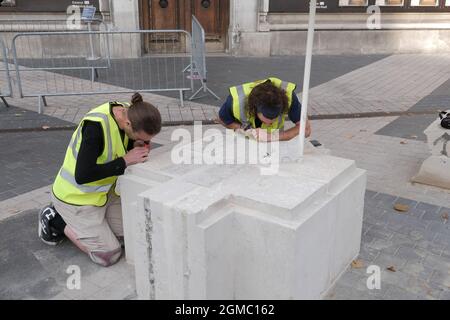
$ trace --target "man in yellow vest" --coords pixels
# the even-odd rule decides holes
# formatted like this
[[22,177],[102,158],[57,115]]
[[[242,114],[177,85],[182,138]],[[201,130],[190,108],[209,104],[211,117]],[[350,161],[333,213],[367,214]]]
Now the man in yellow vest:
[[[228,128],[236,130],[240,129],[247,130],[259,141],[271,141],[275,139],[282,141],[290,140],[299,134],[300,123],[301,105],[295,93],[296,85],[293,83],[283,81],[277,78],[272,77],[267,79],[244,84],[230,88],[230,94],[226,101],[219,111],[220,122]],[[296,125],[292,129],[284,130],[286,116]],[[306,137],[309,137],[311,133],[311,128],[309,120],[307,120],[305,130]],[[278,136],[273,133],[278,130]]]
[[40,210],[38,229],[41,240],[50,245],[56,245],[66,237],[90,257],[92,261],[103,266],[110,266],[119,260],[122,250],[119,240],[123,238],[122,216],[120,198],[116,188],[117,177],[123,174],[126,167],[143,162],[148,158],[150,141],[161,129],[161,116],[157,108],[143,100],[141,94],[137,93],[132,96],[131,105],[127,103],[108,102],[88,112],[79,124],[70,141],[63,164],[55,179],[52,190],[52,204]]

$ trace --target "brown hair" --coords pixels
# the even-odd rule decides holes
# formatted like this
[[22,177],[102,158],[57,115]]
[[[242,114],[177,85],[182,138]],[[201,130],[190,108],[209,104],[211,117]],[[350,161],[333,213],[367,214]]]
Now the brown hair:
[[256,117],[257,111],[257,106],[264,105],[275,108],[279,108],[279,106],[282,106],[282,113],[286,113],[288,109],[288,98],[284,89],[276,87],[269,79],[253,88],[248,98],[248,111],[251,117]]
[[162,122],[160,113],[158,109],[154,106],[148,102],[144,102],[142,97],[140,93],[135,93],[132,97],[131,101],[131,105],[128,110],[128,118],[131,124],[132,130],[135,132],[143,131],[150,135],[154,135],[158,134],[161,130]]

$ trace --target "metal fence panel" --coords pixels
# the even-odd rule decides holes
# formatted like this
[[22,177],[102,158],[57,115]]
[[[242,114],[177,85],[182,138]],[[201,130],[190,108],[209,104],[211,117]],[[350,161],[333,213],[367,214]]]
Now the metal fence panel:
[[204,93],[209,93],[219,100],[220,99],[212,90],[208,88],[207,83],[206,53],[206,42],[205,31],[200,23],[196,17],[192,14],[192,63],[189,68],[191,69],[195,78],[201,81],[201,87],[188,99],[190,100],[202,98],[197,95],[203,90]]
[[202,26],[195,16],[192,16],[192,47],[193,65],[194,73],[200,76],[202,80],[207,80],[206,61],[206,41],[205,32]]
[[12,40],[16,34],[20,33],[37,32],[56,32],[79,31],[89,31],[89,27],[93,29],[90,31],[107,31],[109,26],[100,20],[93,20],[91,24],[83,23],[79,23],[79,29],[73,30],[68,23],[67,19],[51,20],[28,20],[6,19],[0,19],[0,32],[2,35],[8,50],[11,49]]
[[[43,97],[50,96],[107,94],[113,93],[178,91],[180,100],[183,106],[183,93],[193,89],[192,76],[187,77],[182,68],[187,64],[192,63],[191,49],[186,46],[184,52],[179,53],[179,47],[175,43],[176,39],[185,38],[184,43],[191,44],[190,33],[183,30],[138,30],[134,31],[51,32],[19,33],[12,40],[12,51],[16,72],[18,88],[21,97],[39,97],[39,111],[41,112]],[[142,39],[145,37],[156,43],[158,50],[144,55],[142,48]],[[170,36],[177,33],[178,37]],[[98,77],[93,76],[94,70]]]
[[6,103],[5,97],[11,97],[12,95],[12,88],[11,79],[9,71],[9,67],[8,63],[7,52],[5,44],[2,38],[0,36],[0,64],[2,64],[2,70],[0,70],[0,97],[6,106],[8,106],[7,101]]
[[[108,25],[101,20],[94,20],[89,23],[79,22],[77,30],[72,30],[70,25],[67,19],[51,20],[31,20],[1,19],[0,22],[0,33],[3,37],[6,48],[8,58],[11,64],[13,60],[12,53],[12,43],[15,36],[20,33],[39,32],[57,32],[80,31],[108,31]],[[10,64],[10,72],[14,72],[14,65]],[[0,69],[1,72],[5,70]],[[0,68],[3,68],[1,65]]]

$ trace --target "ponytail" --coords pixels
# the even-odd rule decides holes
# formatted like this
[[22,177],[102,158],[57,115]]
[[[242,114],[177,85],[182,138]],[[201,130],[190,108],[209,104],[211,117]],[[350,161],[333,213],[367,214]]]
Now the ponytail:
[[158,134],[161,130],[162,124],[161,116],[159,111],[156,107],[149,103],[143,101],[143,96],[139,93],[134,93],[131,99],[131,105],[128,110],[128,118],[131,124],[133,131],[136,132],[143,131],[150,135],[154,135]]

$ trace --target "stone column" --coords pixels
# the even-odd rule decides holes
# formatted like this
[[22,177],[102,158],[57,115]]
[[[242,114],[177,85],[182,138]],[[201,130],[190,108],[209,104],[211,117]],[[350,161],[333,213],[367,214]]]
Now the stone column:
[[260,6],[258,14],[258,26],[257,30],[260,32],[269,32],[270,30],[270,26],[268,20],[267,21],[269,10],[269,0],[260,0]]
[[[139,30],[139,9],[138,0],[110,0],[110,8],[112,19],[112,29],[115,31],[120,31]],[[112,41],[116,41],[110,46],[114,49],[112,53],[113,57],[118,58],[136,58],[140,56],[141,52],[141,38],[138,34],[131,35],[127,34],[122,36],[117,35],[112,37]]]
[[270,56],[270,33],[261,31],[268,31],[264,24],[259,21],[261,14],[264,20],[264,17],[268,10],[268,0],[248,0],[244,1],[234,0],[230,0],[230,28],[229,32],[230,42],[230,48],[233,55],[244,56]]

